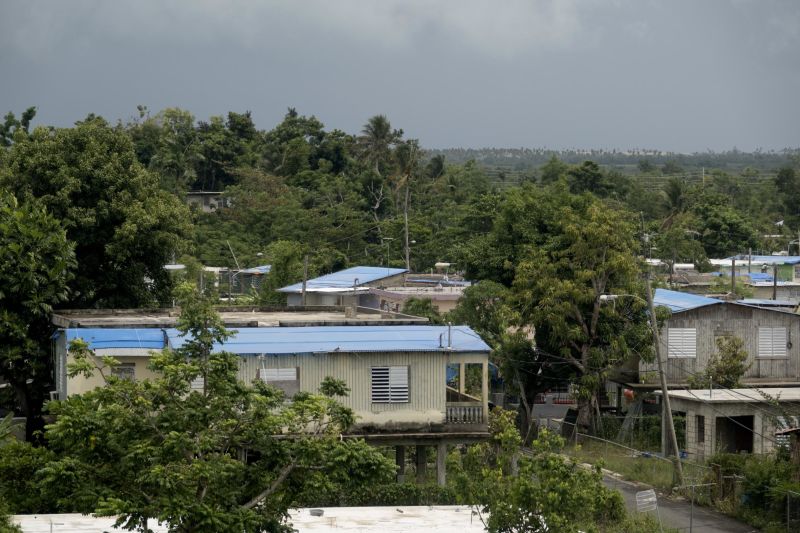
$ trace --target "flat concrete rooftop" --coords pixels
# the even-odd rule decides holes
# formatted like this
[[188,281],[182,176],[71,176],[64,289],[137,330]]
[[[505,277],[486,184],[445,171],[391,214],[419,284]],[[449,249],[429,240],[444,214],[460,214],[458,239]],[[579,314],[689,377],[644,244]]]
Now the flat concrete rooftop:
[[[289,511],[289,521],[295,531],[302,532],[336,530],[354,532],[399,533],[409,531],[451,533],[477,533],[485,530],[479,517],[467,506],[393,506],[391,507],[353,507],[321,508],[323,516],[312,516],[309,509],[293,509]],[[113,528],[114,518],[103,518],[74,514],[20,515],[12,516],[12,522],[20,525],[25,533],[46,533],[50,532],[69,533],[121,533],[123,529]],[[157,533],[166,532],[168,528],[151,522],[148,526]]]
[[757,391],[761,391],[773,398],[777,398],[780,402],[795,402],[800,401],[800,388],[794,387],[762,387],[757,389],[751,388],[723,389],[716,389],[712,390],[706,389],[679,390],[669,391],[670,398],[708,403],[743,403],[762,402],[766,399]]
[[[353,316],[344,306],[297,306],[295,307],[221,307],[217,309],[226,326],[231,327],[325,326],[365,325],[411,325],[428,323],[427,318],[417,317],[365,308],[358,308],[358,312]],[[52,317],[52,323],[61,328],[92,328],[99,327],[120,328],[175,327],[181,309],[173,308],[162,309],[107,309],[61,310],[55,311]]]

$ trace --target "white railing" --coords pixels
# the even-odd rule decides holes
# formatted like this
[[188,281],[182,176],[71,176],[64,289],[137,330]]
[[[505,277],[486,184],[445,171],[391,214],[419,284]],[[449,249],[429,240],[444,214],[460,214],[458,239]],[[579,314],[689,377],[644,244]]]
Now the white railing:
[[471,402],[448,402],[446,405],[446,422],[449,424],[484,424],[483,404]]

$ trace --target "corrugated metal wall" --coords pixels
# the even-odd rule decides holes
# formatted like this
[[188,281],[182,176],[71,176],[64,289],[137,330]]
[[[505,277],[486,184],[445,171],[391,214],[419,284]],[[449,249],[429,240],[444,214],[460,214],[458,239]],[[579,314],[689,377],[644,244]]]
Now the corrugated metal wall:
[[[445,411],[445,389],[447,356],[442,354],[409,352],[392,354],[374,353],[346,353],[311,355],[259,356],[243,356],[240,376],[243,381],[249,383],[256,378],[257,369],[263,364],[263,368],[279,368],[300,367],[300,391],[318,392],[319,385],[325,377],[330,376],[344,381],[351,390],[350,395],[341,402],[356,411],[380,411],[409,410],[425,411],[430,410]],[[410,366],[409,383],[410,402],[406,404],[372,404],[370,396],[370,369],[375,366]]]
[[[744,342],[744,349],[749,353],[748,361],[753,363],[745,376],[745,383],[748,379],[796,381],[800,379],[800,315],[738,305],[724,304],[705,307],[673,315],[665,324],[661,332],[661,342],[663,353],[667,354],[668,344],[669,328],[697,328],[697,358],[669,358],[666,366],[667,378],[669,383],[685,383],[693,373],[704,372],[708,361],[717,350],[715,340],[719,336],[731,335],[741,338]],[[786,358],[769,358],[759,357],[758,344],[758,327],[785,327],[787,331],[787,343],[791,344]],[[657,364],[640,362],[640,373],[657,371]],[[652,379],[647,379],[648,383],[658,379],[657,375]]]

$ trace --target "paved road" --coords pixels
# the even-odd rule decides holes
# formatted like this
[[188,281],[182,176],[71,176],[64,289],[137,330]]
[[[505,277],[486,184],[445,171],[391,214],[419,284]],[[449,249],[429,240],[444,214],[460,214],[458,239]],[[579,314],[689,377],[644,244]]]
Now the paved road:
[[[699,533],[750,533],[759,531],[750,526],[717,512],[704,507],[694,506],[692,531]],[[678,529],[685,532],[689,532],[690,512],[691,505],[688,501],[668,499],[659,494],[658,499],[660,516],[664,526]],[[632,512],[636,512],[635,493],[641,490],[646,490],[650,487],[622,480],[607,475],[603,478],[605,485],[611,488],[615,488],[622,493],[628,509]]]

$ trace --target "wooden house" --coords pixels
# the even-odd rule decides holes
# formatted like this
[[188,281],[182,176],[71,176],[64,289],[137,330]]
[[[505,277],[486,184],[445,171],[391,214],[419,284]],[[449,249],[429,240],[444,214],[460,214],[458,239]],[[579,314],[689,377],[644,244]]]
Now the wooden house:
[[[660,336],[662,352],[666,357],[664,368],[670,388],[684,388],[691,376],[704,372],[709,361],[717,351],[716,340],[721,337],[738,337],[743,341],[750,366],[743,379],[743,386],[775,386],[800,385],[800,315],[777,308],[769,308],[724,301],[687,293],[658,289],[654,297],[654,305],[670,308],[671,314],[664,324]],[[641,360],[638,366],[638,383],[645,388],[655,388],[659,382],[656,363]]]

